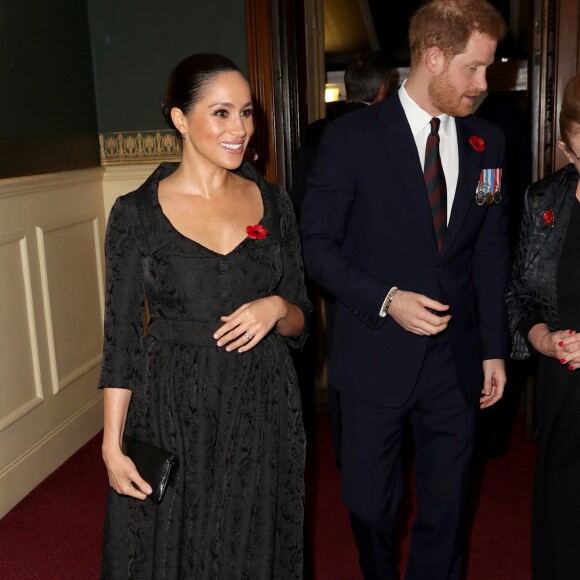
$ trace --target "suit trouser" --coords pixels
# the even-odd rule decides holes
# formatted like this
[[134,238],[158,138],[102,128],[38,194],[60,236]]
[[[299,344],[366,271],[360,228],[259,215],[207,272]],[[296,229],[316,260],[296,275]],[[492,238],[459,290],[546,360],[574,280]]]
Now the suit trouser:
[[[342,496],[350,511],[352,528],[359,551],[359,564],[366,580],[390,580],[399,578],[395,532],[403,491],[401,461],[401,443],[406,424],[411,425],[415,447],[415,470],[417,505],[417,515],[412,528],[411,548],[406,575],[407,580],[444,580],[460,578],[464,511],[468,490],[477,411],[476,400],[467,404],[459,387],[450,348],[445,336],[430,339],[420,376],[408,401],[401,408],[389,408],[361,401],[341,393],[341,409],[343,430],[342,453]],[[385,388],[396,388],[385,375]]]

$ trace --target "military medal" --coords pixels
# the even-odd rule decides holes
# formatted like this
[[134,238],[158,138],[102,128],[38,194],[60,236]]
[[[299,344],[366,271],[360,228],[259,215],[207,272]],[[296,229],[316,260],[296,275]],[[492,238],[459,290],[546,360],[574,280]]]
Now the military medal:
[[493,195],[490,201],[490,194],[492,190],[492,187],[490,170],[486,169],[483,169],[480,174],[478,185],[476,190],[476,194],[475,198],[477,205],[488,205],[493,202]]
[[475,200],[477,204],[481,206],[485,203],[485,193],[483,185],[480,180],[476,190]]
[[482,169],[480,175],[475,195],[475,201],[478,206],[487,205],[498,204],[502,201],[501,188],[501,182],[502,168],[497,168],[493,169]]

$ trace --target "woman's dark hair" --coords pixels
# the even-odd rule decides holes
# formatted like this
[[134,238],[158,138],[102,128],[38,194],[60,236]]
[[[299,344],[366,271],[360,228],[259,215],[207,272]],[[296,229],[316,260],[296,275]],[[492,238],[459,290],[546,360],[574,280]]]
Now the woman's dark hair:
[[168,124],[172,129],[176,129],[171,118],[171,109],[175,107],[180,109],[187,116],[198,100],[203,97],[205,89],[210,81],[218,74],[228,72],[241,72],[235,63],[226,57],[218,54],[208,54],[200,53],[189,56],[178,64],[173,70],[169,78],[165,95],[161,101],[161,110]]

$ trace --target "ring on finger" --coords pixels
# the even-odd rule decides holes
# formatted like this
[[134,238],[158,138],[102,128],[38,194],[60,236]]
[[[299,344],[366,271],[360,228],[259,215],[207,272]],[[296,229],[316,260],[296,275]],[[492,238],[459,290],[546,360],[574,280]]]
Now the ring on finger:
[[245,332],[244,336],[246,337],[248,341],[252,340],[254,336],[250,333],[249,332]]

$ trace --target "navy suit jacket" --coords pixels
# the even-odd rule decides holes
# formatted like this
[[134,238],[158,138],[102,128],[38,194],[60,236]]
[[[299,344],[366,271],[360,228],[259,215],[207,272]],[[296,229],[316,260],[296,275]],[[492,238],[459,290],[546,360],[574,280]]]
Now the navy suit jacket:
[[332,122],[339,117],[368,107],[368,104],[359,102],[346,102],[335,117],[326,117],[315,121],[311,123],[306,127],[300,147],[297,152],[295,164],[292,179],[292,187],[291,198],[293,202],[296,214],[299,216],[303,198],[306,188],[306,183],[308,174],[316,157],[317,151],[325,129]]
[[[403,330],[392,318],[378,317],[384,298],[392,286],[426,295],[449,305],[453,317],[446,331],[453,354],[459,381],[467,401],[476,401],[482,388],[482,360],[507,357],[509,343],[504,295],[509,273],[508,208],[506,193],[503,133],[497,127],[477,117],[456,118],[459,158],[459,176],[449,224],[442,252],[438,252],[428,198],[417,148],[398,95],[394,93],[381,103],[337,119],[325,131],[316,160],[309,175],[301,222],[305,263],[309,275],[336,298],[333,333],[329,358],[329,383],[339,390],[372,403],[393,407],[401,406],[407,401],[419,375],[428,339]],[[498,204],[477,206],[475,196],[481,169],[502,168],[502,201]],[[468,143],[471,136],[483,138],[485,151],[477,151]]]

